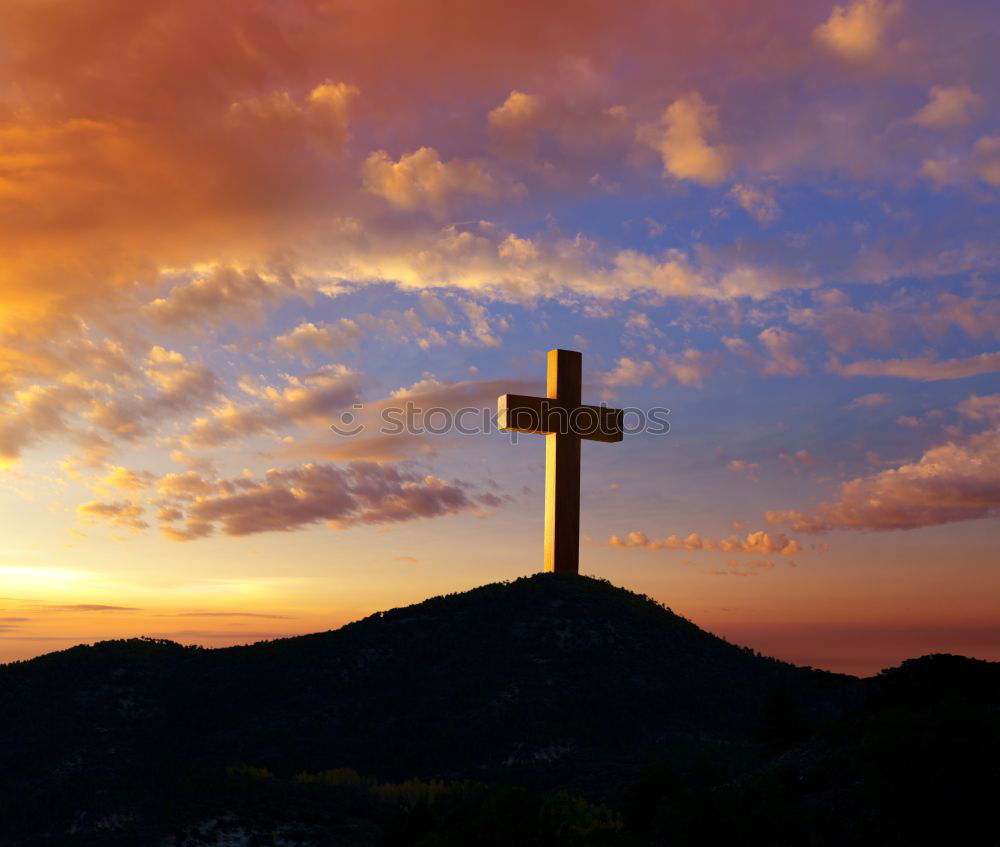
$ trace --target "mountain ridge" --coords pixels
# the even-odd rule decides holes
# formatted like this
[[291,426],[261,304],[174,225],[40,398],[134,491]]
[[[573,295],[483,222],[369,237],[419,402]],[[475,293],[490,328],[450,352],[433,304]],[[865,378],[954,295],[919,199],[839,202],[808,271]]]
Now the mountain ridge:
[[[365,777],[347,790],[353,802],[370,801],[368,782],[512,786],[543,796],[560,790],[615,809],[631,809],[649,770],[671,773],[662,784],[654,780],[653,801],[694,779],[713,785],[757,786],[761,766],[812,773],[817,763],[856,744],[849,732],[832,746],[824,734],[847,725],[868,709],[925,711],[942,685],[995,709],[999,666],[951,657],[920,659],[868,680],[792,665],[728,643],[649,598],[588,577],[538,574],[379,612],[334,630],[234,647],[206,649],[155,639],[107,640],[0,667],[0,797],[56,797],[45,813],[66,830],[86,807],[151,821],[153,798],[183,796],[192,774],[229,774],[235,767],[245,790],[247,773],[268,773],[294,797],[303,790],[295,775],[351,772]],[[9,820],[23,819],[23,811],[8,808]],[[722,820],[715,809],[706,818]]]

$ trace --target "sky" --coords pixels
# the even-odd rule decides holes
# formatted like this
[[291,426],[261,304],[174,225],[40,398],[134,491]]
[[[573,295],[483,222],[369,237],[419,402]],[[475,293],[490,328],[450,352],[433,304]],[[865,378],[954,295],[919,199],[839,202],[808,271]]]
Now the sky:
[[391,2],[387,0],[0,0],[0,516],[0,662],[21,659],[88,641],[144,635],[215,647],[332,628],[373,612],[541,569],[545,438],[496,432],[380,432],[384,414],[398,408],[495,409],[498,394],[543,392],[547,349],[582,351],[585,402],[668,412],[669,432],[630,432],[621,444],[583,444],[581,571],[651,596],[712,632],[788,661],[864,675],[931,651],[1000,659],[1000,256],[997,243],[1000,153],[995,43],[1000,11],[990,0],[771,0]]

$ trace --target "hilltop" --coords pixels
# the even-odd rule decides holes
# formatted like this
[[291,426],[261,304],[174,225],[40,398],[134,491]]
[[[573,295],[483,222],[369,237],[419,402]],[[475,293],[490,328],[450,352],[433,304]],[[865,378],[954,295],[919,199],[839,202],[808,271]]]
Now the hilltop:
[[[810,789],[788,801],[801,819],[854,802],[854,788],[809,783],[832,761],[849,774],[859,754],[851,726],[891,712],[904,712],[917,732],[928,717],[927,702],[946,702],[978,726],[989,751],[999,689],[997,666],[951,656],[920,660],[868,681],[791,665],[728,643],[647,598],[587,577],[535,575],[380,613],[330,632],[213,650],[148,639],[102,642],[0,667],[0,803],[7,830],[0,843],[157,843],[173,831],[176,843],[215,843],[212,825],[275,837],[279,827],[300,827],[303,844],[386,843],[433,843],[442,808],[476,822],[485,814],[531,821],[535,802],[554,802],[570,820],[587,819],[583,840],[546,843],[639,843],[669,831],[676,843],[710,843],[681,839],[700,814],[717,826],[728,819],[711,805],[712,794],[736,808],[784,774]],[[706,789],[680,813],[670,805],[695,784]],[[509,813],[497,812],[496,790],[519,799]],[[191,833],[213,821],[200,842]],[[417,808],[423,824],[406,829]]]

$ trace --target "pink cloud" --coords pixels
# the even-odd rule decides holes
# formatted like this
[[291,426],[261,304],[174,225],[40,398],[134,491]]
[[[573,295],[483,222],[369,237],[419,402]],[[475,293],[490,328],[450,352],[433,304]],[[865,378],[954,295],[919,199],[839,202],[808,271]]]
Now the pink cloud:
[[855,398],[848,404],[848,408],[871,408],[885,405],[889,402],[889,398],[885,394],[877,393],[869,393]]

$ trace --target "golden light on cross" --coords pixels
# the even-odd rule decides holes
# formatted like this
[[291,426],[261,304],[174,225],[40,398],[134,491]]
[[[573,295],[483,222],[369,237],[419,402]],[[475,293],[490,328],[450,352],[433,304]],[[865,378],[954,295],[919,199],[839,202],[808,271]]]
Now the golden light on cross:
[[616,443],[623,439],[623,410],[582,404],[582,353],[554,348],[547,353],[547,394],[545,398],[511,394],[498,397],[499,428],[503,430],[542,434],[546,434],[546,465],[544,567],[545,572],[578,573],[579,562],[580,489],[581,439]]

